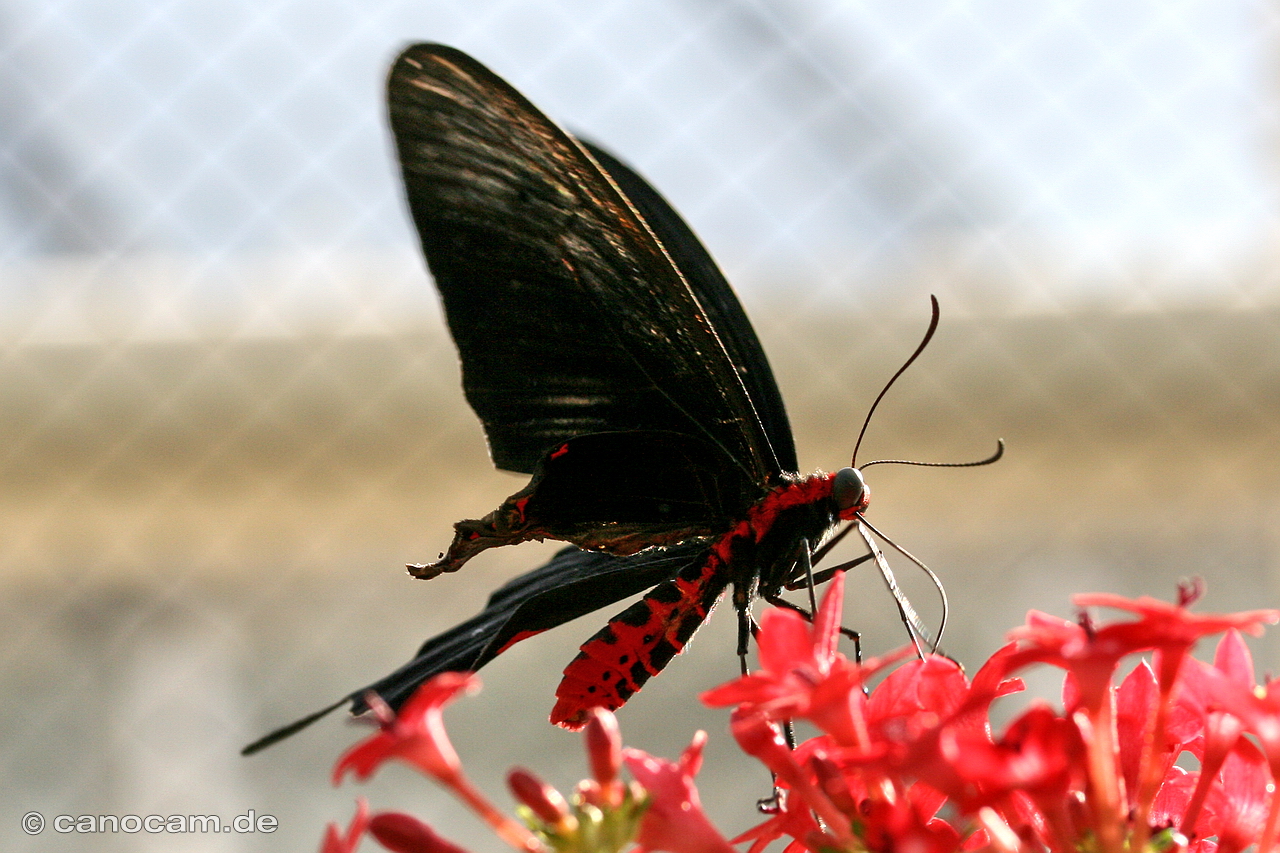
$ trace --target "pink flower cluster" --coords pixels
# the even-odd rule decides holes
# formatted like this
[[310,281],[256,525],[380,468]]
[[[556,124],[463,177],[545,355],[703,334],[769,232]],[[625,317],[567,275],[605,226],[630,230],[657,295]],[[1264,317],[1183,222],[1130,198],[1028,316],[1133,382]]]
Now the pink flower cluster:
[[[1275,781],[1280,768],[1280,688],[1254,684],[1251,659],[1238,631],[1256,632],[1280,616],[1275,610],[1202,617],[1185,609],[1196,593],[1184,589],[1179,605],[1105,595],[1079,596],[1075,604],[1129,610],[1137,619],[1101,625],[1084,618],[1077,624],[1034,612],[970,680],[955,662],[936,655],[901,664],[870,690],[869,680],[890,662],[853,663],[834,650],[842,582],[835,580],[812,626],[787,610],[767,613],[760,639],[761,671],[704,694],[704,702],[733,707],[732,730],[741,747],[775,772],[783,794],[776,815],[748,834],[752,853],[781,837],[809,850],[1016,851],[1239,851],[1255,843],[1260,853],[1274,847],[1278,810]],[[1036,702],[994,738],[988,715],[993,700],[1022,688],[1016,674],[1033,664],[1049,664],[1065,670],[1062,713]],[[795,720],[810,721],[821,733],[792,750],[784,746],[778,724]],[[1212,666],[1188,655],[1199,637],[1225,632]],[[1117,670],[1123,658],[1148,651],[1152,660],[1142,661],[1117,684]],[[1199,765],[1194,771],[1176,763],[1185,754]]]
[[[788,853],[844,851],[991,851],[1236,853],[1252,846],[1260,853],[1275,851],[1280,817],[1280,682],[1257,685],[1241,631],[1256,633],[1280,618],[1276,610],[1200,616],[1187,610],[1199,590],[1183,589],[1178,604],[1105,595],[1079,596],[1076,605],[1126,610],[1132,618],[1109,623],[1071,622],[1035,612],[971,678],[941,655],[908,659],[907,652],[858,664],[837,651],[843,579],[834,579],[812,624],[788,609],[766,612],[759,637],[761,669],[703,694],[708,705],[732,707],[731,730],[739,745],[774,773],[778,794],[768,819],[730,844],[703,814],[693,782],[705,737],[701,731],[677,763],[621,748],[613,716],[599,711],[587,729],[593,775],[568,801],[524,770],[508,779],[526,818],[520,823],[483,801],[466,780],[439,721],[442,704],[474,684],[474,675],[445,674],[425,685],[396,718],[382,710],[381,730],[338,760],[335,781],[351,770],[364,779],[387,759],[406,760],[445,785],[491,823],[507,844],[529,853],[613,853],[621,850],[731,853],[736,843],[755,853],[778,841]],[[370,816],[362,803],[346,834],[331,825],[322,853],[351,853],[367,831],[390,851],[459,853],[412,816],[385,812]],[[1062,710],[1035,701],[996,736],[988,716],[994,701],[1023,689],[1018,673],[1044,663],[1065,670]],[[1198,639],[1222,633],[1211,665],[1189,656]],[[791,749],[782,727],[802,720],[818,733]],[[1144,656],[1121,678],[1120,665],[1134,654]],[[636,781],[625,785],[617,776],[624,763]]]
[[[500,812],[467,779],[442,724],[442,708],[460,694],[479,686],[473,674],[445,673],[428,681],[395,716],[373,695],[369,702],[380,725],[379,732],[348,750],[336,763],[332,778],[337,785],[349,770],[364,780],[389,759],[408,763],[446,787],[488,823],[499,837],[521,853],[617,853],[621,851],[679,850],[683,853],[736,853],[704,815],[692,780],[699,767],[706,734],[699,731],[677,763],[656,758],[638,750],[624,749],[614,715],[598,708],[589,718],[584,734],[592,777],[580,783],[569,800],[526,769],[516,768],[508,774],[508,786],[519,803],[523,823]],[[372,835],[385,849],[401,853],[466,853],[411,815],[395,812],[370,813],[362,799],[347,830],[329,825],[320,853],[354,853],[365,834]],[[624,764],[636,781],[624,783],[620,772]]]

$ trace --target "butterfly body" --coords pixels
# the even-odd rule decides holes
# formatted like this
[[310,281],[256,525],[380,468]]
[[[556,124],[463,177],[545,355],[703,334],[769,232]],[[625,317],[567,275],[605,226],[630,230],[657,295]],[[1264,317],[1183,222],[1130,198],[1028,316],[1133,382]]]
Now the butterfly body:
[[864,487],[861,500],[853,507],[840,507],[831,496],[834,475],[818,473],[777,486],[750,508],[744,518],[713,542],[699,561],[688,564],[674,579],[666,581],[618,615],[582,646],[579,654],[565,670],[550,721],[573,729],[585,723],[588,709],[598,706],[613,709],[621,706],[684,647],[730,585],[734,588],[734,608],[742,614],[758,597],[775,597],[793,579],[801,562],[797,548],[818,544],[834,530],[836,522],[866,508],[869,494]]
[[744,639],[756,597],[777,595],[838,521],[866,508],[866,488],[833,496],[834,475],[800,476],[786,412],[763,349],[728,282],[684,221],[645,180],[612,155],[563,131],[502,80],[465,54],[440,45],[419,45],[406,50],[393,66],[388,87],[391,120],[410,209],[461,357],[464,392],[483,423],[495,466],[533,475],[528,485],[484,517],[457,522],[453,542],[438,561],[408,567],[423,580],[456,571],[486,549],[531,540],[558,539],[574,546],[528,576],[537,579],[492,599],[465,643],[427,641],[409,666],[371,686],[395,706],[409,684],[441,669],[477,667],[521,639],[642,590],[620,581],[643,578],[649,593],[612,619],[565,669],[552,721],[575,728],[591,706],[618,707],[681,650],[730,586]]

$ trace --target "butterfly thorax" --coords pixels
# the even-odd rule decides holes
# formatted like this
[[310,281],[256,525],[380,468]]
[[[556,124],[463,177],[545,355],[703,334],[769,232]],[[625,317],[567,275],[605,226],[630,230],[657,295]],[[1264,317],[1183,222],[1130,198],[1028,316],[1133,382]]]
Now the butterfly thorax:
[[[840,518],[850,518],[853,510],[841,511],[832,497],[833,474],[818,472],[809,475],[790,477],[785,483],[772,489],[748,510],[746,517],[717,541],[712,554],[727,568],[728,580],[735,585],[735,601],[743,607],[759,595],[773,596],[803,571],[800,564],[804,548],[815,549],[831,534]],[[856,511],[864,510],[868,501],[865,494]]]

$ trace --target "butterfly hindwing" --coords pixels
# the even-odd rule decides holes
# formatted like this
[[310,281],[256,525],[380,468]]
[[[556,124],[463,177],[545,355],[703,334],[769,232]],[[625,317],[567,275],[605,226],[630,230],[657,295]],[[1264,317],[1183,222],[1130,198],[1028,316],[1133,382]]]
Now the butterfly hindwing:
[[659,584],[704,561],[707,547],[698,541],[660,550],[654,549],[625,558],[568,547],[561,549],[545,565],[512,579],[493,593],[480,613],[425,642],[410,661],[388,675],[311,714],[275,730],[243,748],[242,754],[251,755],[291,736],[349,701],[353,715],[369,710],[364,697],[372,690],[392,709],[398,709],[423,682],[440,673],[474,671],[517,642]]
[[371,689],[392,707],[397,709],[424,680],[445,671],[475,671],[515,643],[671,579],[691,565],[700,564],[707,547],[699,542],[661,550],[652,550],[629,557],[620,557],[568,547],[559,551],[546,565],[517,577],[493,593],[481,613],[424,643],[413,659],[398,670],[351,695],[355,714],[364,710],[362,696]]
[[718,448],[690,434],[668,431],[632,430],[578,435],[548,450],[539,463],[529,484],[482,518],[457,521],[453,542],[437,562],[410,567],[415,577],[428,578],[456,570],[485,549],[532,540],[560,540],[588,549],[619,555],[632,554],[650,547],[674,545],[692,538],[718,535],[734,523],[744,507],[758,498],[763,488],[751,479]]

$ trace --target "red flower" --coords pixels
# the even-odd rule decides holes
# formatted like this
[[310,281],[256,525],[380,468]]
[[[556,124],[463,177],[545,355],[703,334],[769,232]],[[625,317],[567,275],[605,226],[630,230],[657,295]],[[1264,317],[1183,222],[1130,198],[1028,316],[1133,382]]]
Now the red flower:
[[588,803],[598,807],[615,809],[621,806],[628,793],[627,786],[618,778],[622,763],[622,739],[616,718],[612,712],[602,708],[589,709],[584,738],[593,779],[580,782],[578,791]]
[[447,785],[454,784],[461,774],[461,765],[444,728],[442,716],[443,707],[463,692],[473,692],[479,683],[474,674],[445,672],[429,680],[405,703],[398,714],[393,714],[374,694],[370,694],[370,708],[379,718],[380,731],[343,754],[335,765],[332,780],[336,786],[349,769],[361,780],[368,779],[386,760],[397,759],[412,764],[429,776]]
[[367,702],[379,721],[381,731],[343,753],[335,765],[332,776],[334,784],[339,784],[349,769],[361,780],[368,779],[386,760],[397,759],[409,763],[447,787],[493,827],[497,834],[517,850],[532,851],[541,849],[537,839],[522,826],[495,808],[466,778],[443,724],[442,708],[463,692],[474,692],[480,683],[473,673],[444,672],[425,682],[395,715],[375,694],[370,693]]
[[868,743],[862,716],[865,699],[861,689],[872,674],[913,652],[909,647],[880,660],[854,664],[837,651],[845,574],[841,571],[831,581],[812,625],[794,611],[778,608],[765,612],[758,635],[760,670],[703,693],[700,700],[712,708],[733,705],[751,706],[756,714],[773,721],[806,719],[845,744]]
[[[823,600],[812,627],[791,611],[766,613],[760,637],[762,670],[706,693],[708,704],[735,704],[730,727],[741,748],[775,773],[777,795],[769,819],[739,838],[759,853],[776,840],[790,840],[783,853],[843,851],[998,851],[1002,853],[1164,851],[1168,853],[1272,853],[1280,825],[1280,682],[1257,686],[1250,656],[1238,633],[1276,619],[1274,611],[1199,617],[1176,605],[1106,596],[1080,596],[1079,604],[1115,606],[1137,616],[1118,623],[1070,622],[1034,613],[969,681],[956,663],[937,655],[904,662],[868,691],[869,677],[889,662],[859,665],[837,653],[840,581]],[[440,708],[470,681],[455,675],[427,684],[396,719],[370,700],[383,725],[378,734],[344,754],[333,774],[339,780],[349,768],[363,779],[389,758],[403,759],[442,781],[495,826],[504,839],[526,852],[619,853],[634,839],[637,853],[734,853],[703,813],[694,784],[706,736],[700,732],[676,763],[627,749],[620,757],[638,782],[619,779],[620,739],[613,716],[602,711],[591,720],[586,741],[593,775],[567,800],[526,771],[515,771],[510,780],[533,834],[503,818],[465,781],[440,723]],[[386,812],[368,819],[362,803],[347,835],[330,826],[323,853],[352,853],[365,830],[397,853],[463,853],[410,816]],[[988,717],[992,700],[1022,688],[1012,673],[1036,662],[1064,668],[1063,711],[1036,703],[993,738]],[[782,737],[780,721],[803,717],[820,732],[792,749]],[[1226,630],[1211,665],[1194,660],[1188,652],[1201,635]],[[1148,655],[1117,685],[1117,663],[1134,652]],[[1177,765],[1184,754],[1197,760],[1196,771]]]
[[945,730],[939,740],[938,753],[954,782],[941,774],[925,772],[922,777],[946,791],[969,813],[985,805],[999,804],[1013,791],[1022,791],[1038,802],[1061,801],[1071,789],[1082,788],[1084,746],[1074,725],[1043,705],[1036,705],[1009,724],[997,743],[972,731]]
[[[545,842],[544,849],[570,853],[616,853],[636,838],[643,821],[651,819],[646,813],[652,795],[636,782],[627,783],[618,777],[623,761],[621,738],[615,716],[605,709],[595,708],[588,712],[584,739],[593,778],[581,781],[568,799],[527,770],[515,769],[508,774],[508,786],[522,807],[522,816],[535,834]],[[701,816],[691,778],[696,769],[696,755],[692,751],[686,755],[689,775],[686,805],[690,804]],[[712,831],[704,816],[702,829]]]
[[[1138,614],[1134,620],[1114,623],[1070,622],[1034,612],[969,683],[955,662],[936,656],[905,662],[867,693],[868,672],[833,651],[833,598],[823,599],[821,632],[789,613],[768,615],[760,632],[762,671],[707,693],[708,704],[738,703],[731,727],[742,748],[775,772],[782,795],[776,815],[740,839],[752,841],[752,853],[781,836],[812,850],[855,848],[941,850],[982,848],[1072,850],[1084,843],[1095,850],[1178,848],[1209,853],[1214,840],[1224,852],[1273,836],[1277,819],[1270,786],[1280,759],[1280,684],[1261,691],[1252,685],[1252,663],[1237,633],[1276,619],[1275,611],[1203,616],[1154,600],[1085,595],[1077,603],[1117,607]],[[1011,674],[1035,662],[1065,668],[1064,713],[1042,705],[1023,713],[993,741],[987,717],[991,701],[1022,686]],[[790,715],[812,721],[822,732],[793,750],[786,747],[774,722]],[[1228,629],[1211,668],[1187,656],[1199,637]],[[1117,687],[1115,668],[1123,656],[1151,652]],[[1189,774],[1174,763],[1188,750],[1201,761],[1202,773]],[[1271,766],[1255,744],[1241,737],[1246,725],[1262,745]]]
[[1098,707],[1106,693],[1111,675],[1120,659],[1130,654],[1158,649],[1164,653],[1162,671],[1157,677],[1161,684],[1171,684],[1186,651],[1201,637],[1234,628],[1256,634],[1264,624],[1273,624],[1280,619],[1280,610],[1261,610],[1230,614],[1195,614],[1181,606],[1143,597],[1133,600],[1110,594],[1075,595],[1073,602],[1081,607],[1102,606],[1130,611],[1142,617],[1136,620],[1097,627],[1090,622],[1074,623],[1034,611],[1028,614],[1026,625],[1009,633],[1019,650],[1006,663],[1009,673],[1031,662],[1046,662],[1062,667],[1073,674],[1080,690],[1080,706],[1088,708]]
[[798,807],[791,807],[790,800],[784,800],[781,806],[771,818],[733,839],[732,843],[737,844],[747,840],[753,842],[747,853],[761,853],[778,838],[789,837],[797,840],[786,847],[786,853],[794,853],[799,847],[806,847],[811,850],[840,849],[837,843],[826,834],[813,817],[813,812],[804,806],[803,802],[796,801]]
[[635,779],[649,795],[648,807],[641,820],[636,842],[640,851],[669,851],[673,853],[736,853],[735,849],[717,831],[703,812],[693,780],[700,767],[707,734],[698,731],[677,762],[653,757],[639,750],[629,749],[623,751],[623,760]]
[[1272,781],[1266,759],[1258,748],[1248,740],[1240,739],[1222,763],[1207,797],[1203,813],[1194,826],[1195,835],[1202,837],[1217,836],[1219,853],[1235,853],[1263,840],[1268,812],[1273,800]]
[[918,798],[911,796],[909,791],[905,798],[892,800],[881,799],[864,801],[865,824],[862,835],[867,849],[888,851],[907,850],[922,853],[952,853],[960,848],[961,838],[957,830],[946,821],[935,817],[936,808],[931,797],[925,797],[923,806]]
[[[1278,610],[1262,610],[1222,615],[1193,614],[1183,606],[1199,595],[1183,589],[1178,605],[1143,597],[1135,600],[1104,594],[1076,596],[1072,601],[1081,606],[1104,606],[1135,612],[1139,619],[1097,627],[1087,617],[1075,624],[1032,611],[1025,625],[1009,634],[1017,648],[1005,661],[1008,673],[1035,661],[1063,667],[1070,675],[1067,712],[1081,711],[1075,718],[1088,747],[1092,821],[1103,849],[1117,849],[1122,842],[1115,828],[1127,822],[1126,815],[1132,812],[1136,834],[1132,843],[1143,846],[1149,826],[1149,812],[1172,758],[1169,740],[1174,687],[1186,656],[1199,637],[1233,628],[1255,632],[1280,618]],[[1124,753],[1118,742],[1111,683],[1116,666],[1128,654],[1154,650],[1156,694],[1141,702],[1152,714],[1143,722],[1141,739],[1136,744],[1138,760],[1130,763],[1131,785],[1122,783]]]
[[396,853],[468,853],[464,849],[441,837],[425,823],[410,815],[397,812],[382,812],[373,816],[369,825],[369,833],[385,848]]
[[870,694],[865,706],[866,727],[877,748],[868,752],[884,754],[879,765],[887,771],[896,771],[921,742],[932,743],[943,730],[963,730],[990,743],[990,737],[983,720],[965,712],[975,698],[960,666],[950,659],[935,654],[924,658],[909,661],[888,675]]
[[357,849],[369,823],[367,802],[361,797],[357,802],[357,810],[350,823],[345,834],[337,824],[332,822],[327,825],[325,834],[322,844],[321,853],[354,853]]
[[515,799],[529,808],[536,817],[548,826],[563,829],[573,827],[572,816],[567,802],[559,792],[530,771],[523,768],[514,768],[509,771],[507,779],[508,787]]
[[784,800],[784,809],[801,800],[806,810],[811,810],[824,821],[829,832],[841,847],[852,835],[851,821],[827,795],[799,759],[818,749],[818,739],[811,740],[797,750],[792,750],[783,738],[776,724],[755,713],[748,706],[734,710],[731,719],[731,732],[743,751],[759,760],[772,771],[779,783],[793,791],[795,795]]
[[1189,646],[1202,637],[1235,629],[1257,636],[1261,634],[1262,626],[1280,621],[1280,610],[1264,609],[1226,614],[1198,614],[1187,609],[1188,600],[1175,604],[1144,596],[1134,599],[1106,593],[1073,595],[1072,602],[1081,607],[1106,607],[1133,612],[1142,618],[1137,620],[1108,626],[1108,630],[1120,638],[1125,638],[1135,649],[1145,647]]
[[757,639],[760,670],[703,693],[701,697],[704,704],[714,707],[749,703],[757,707],[760,713],[772,719],[792,719],[808,715],[816,688],[830,675],[833,663],[841,657],[836,650],[843,591],[844,574],[840,572],[831,581],[812,625],[800,613],[776,607],[763,615]]

